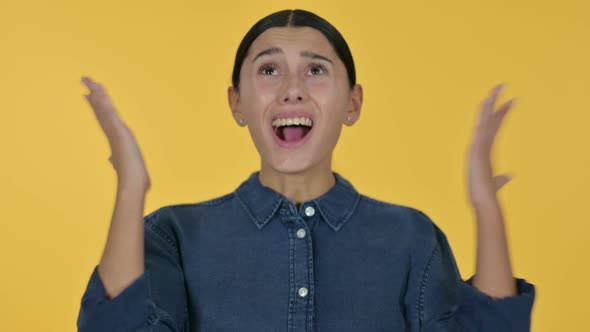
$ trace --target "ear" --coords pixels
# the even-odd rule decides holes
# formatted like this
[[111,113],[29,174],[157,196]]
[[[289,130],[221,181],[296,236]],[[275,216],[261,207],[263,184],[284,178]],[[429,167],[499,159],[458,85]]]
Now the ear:
[[363,90],[361,84],[355,84],[351,92],[351,97],[348,105],[348,109],[345,115],[344,123],[349,126],[353,125],[359,118],[363,100]]
[[[230,108],[231,111],[234,119],[238,125],[243,126],[245,125],[245,120],[239,108],[240,103],[239,102],[239,93],[237,89],[236,90],[233,86],[229,86],[231,87],[228,87],[228,100]],[[241,120],[242,122],[239,121]]]

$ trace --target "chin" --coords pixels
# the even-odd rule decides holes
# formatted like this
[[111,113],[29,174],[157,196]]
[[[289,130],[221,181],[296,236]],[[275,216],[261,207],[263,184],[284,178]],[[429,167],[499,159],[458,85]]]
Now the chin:
[[[279,145],[276,141],[271,139],[267,140],[272,142],[269,144],[263,144],[268,142],[262,141],[260,145],[257,145],[259,154],[263,162],[262,164],[276,172],[283,174],[302,174],[321,166],[327,159],[331,158],[331,153],[326,153],[332,149],[325,150],[327,146],[318,146],[313,139],[298,147],[292,148],[286,148]],[[318,136],[316,139],[323,138]]]
[[269,166],[275,171],[279,173],[288,174],[296,174],[303,173],[311,169],[314,165],[313,161],[307,158],[301,158],[301,156],[275,156],[275,158],[271,158],[265,163]]
[[272,168],[276,171],[280,173],[289,174],[295,174],[302,173],[310,169],[311,167],[310,163],[302,160],[287,159],[280,162],[271,164]]

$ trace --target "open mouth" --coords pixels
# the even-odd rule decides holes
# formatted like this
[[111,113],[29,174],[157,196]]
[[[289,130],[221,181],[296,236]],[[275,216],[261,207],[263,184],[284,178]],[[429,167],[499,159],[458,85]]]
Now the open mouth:
[[275,139],[280,146],[290,148],[298,147],[304,144],[308,139],[312,131],[313,125],[311,119],[301,118],[296,119],[281,119],[273,121],[272,128]]
[[279,139],[288,143],[293,143],[301,141],[309,132],[312,128],[304,125],[291,125],[289,126],[274,127],[275,134],[277,135]]

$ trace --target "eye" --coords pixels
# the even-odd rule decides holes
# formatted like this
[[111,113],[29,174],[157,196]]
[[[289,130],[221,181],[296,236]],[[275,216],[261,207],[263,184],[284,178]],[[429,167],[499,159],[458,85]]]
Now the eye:
[[319,64],[313,64],[309,71],[311,71],[313,76],[315,76],[327,73],[327,69],[323,65]]
[[266,75],[273,75],[273,72],[276,72],[276,68],[274,65],[270,64],[266,64],[261,66],[258,72],[261,74]]

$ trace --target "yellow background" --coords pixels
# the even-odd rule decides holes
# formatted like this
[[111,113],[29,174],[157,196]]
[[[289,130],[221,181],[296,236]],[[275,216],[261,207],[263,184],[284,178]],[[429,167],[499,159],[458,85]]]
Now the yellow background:
[[235,52],[242,37],[257,20],[274,11],[290,8],[308,9],[327,19],[341,31],[351,47],[366,97],[361,118],[355,126],[345,128],[335,153],[334,169],[348,178],[359,191],[375,198],[416,207],[426,212],[448,235],[464,278],[473,273],[475,260],[475,226],[466,193],[465,158],[479,103],[496,82],[509,83],[500,101],[517,96],[522,98],[506,119],[497,142],[494,157],[496,172],[513,172],[516,178],[499,192],[504,209],[515,275],[536,284],[537,296],[533,314],[533,331],[585,331],[589,315],[588,218],[590,175],[589,143],[590,7],[587,1],[372,1],[165,1],[2,1],[0,8],[0,198],[3,203],[0,287],[2,331],[74,331],[80,302],[91,272],[102,254],[115,198],[116,176],[108,160],[110,148],[83,96],[87,91],[78,80],[86,74],[105,84],[124,118],[139,140],[153,183],[146,202],[146,213],[166,204],[197,202],[233,191],[260,163],[246,128],[239,128],[231,118],[226,98]]

